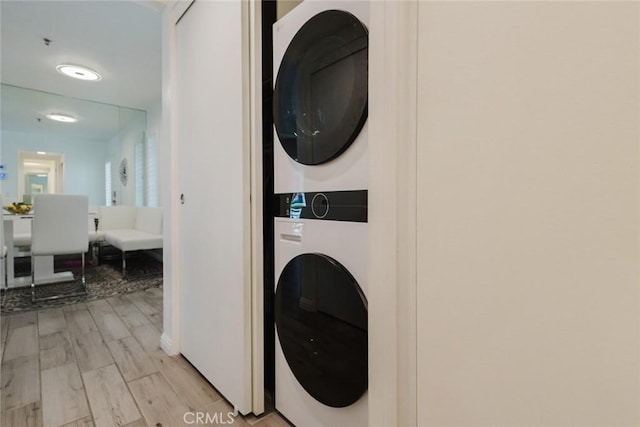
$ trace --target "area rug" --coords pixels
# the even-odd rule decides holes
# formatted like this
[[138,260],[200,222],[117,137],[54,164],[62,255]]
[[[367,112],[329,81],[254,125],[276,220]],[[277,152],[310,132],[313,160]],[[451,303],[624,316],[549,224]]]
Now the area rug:
[[[31,303],[31,287],[9,289],[6,298],[5,303],[1,310],[3,314],[61,306],[110,297],[162,286],[162,263],[153,258],[143,255],[127,260],[127,274],[123,279],[120,260],[104,261],[97,265],[87,265],[85,269],[86,287],[88,292],[84,293],[80,280],[46,285],[39,285],[35,288],[38,301]],[[80,269],[79,260],[56,260],[56,270],[68,270],[74,272],[74,277],[79,278]],[[73,296],[47,300],[43,298],[59,295],[73,295]]]

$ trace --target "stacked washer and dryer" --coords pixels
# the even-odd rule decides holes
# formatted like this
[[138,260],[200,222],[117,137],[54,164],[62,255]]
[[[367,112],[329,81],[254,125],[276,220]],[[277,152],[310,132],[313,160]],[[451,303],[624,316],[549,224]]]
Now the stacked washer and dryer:
[[276,322],[275,395],[276,409],[297,426],[364,426],[368,424],[368,373],[367,256],[368,248],[367,203],[368,175],[367,107],[368,97],[368,32],[369,4],[364,1],[322,1],[306,0],[274,24],[274,70],[277,76],[274,91],[274,122],[277,142],[274,146],[274,189],[278,203],[274,232],[275,251],[275,318]]

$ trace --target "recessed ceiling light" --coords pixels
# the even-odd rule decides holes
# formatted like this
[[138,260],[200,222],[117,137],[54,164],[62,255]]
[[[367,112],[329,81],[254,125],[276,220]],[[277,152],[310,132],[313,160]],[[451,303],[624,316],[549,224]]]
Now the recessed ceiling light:
[[74,123],[78,121],[76,118],[65,114],[55,113],[50,113],[45,116],[51,120],[67,123]]
[[95,71],[85,67],[77,65],[67,64],[59,64],[56,68],[59,72],[73,78],[84,80],[93,81],[97,81],[101,80],[101,75]]
[[41,155],[45,155],[48,153],[41,151],[37,151],[37,154]]

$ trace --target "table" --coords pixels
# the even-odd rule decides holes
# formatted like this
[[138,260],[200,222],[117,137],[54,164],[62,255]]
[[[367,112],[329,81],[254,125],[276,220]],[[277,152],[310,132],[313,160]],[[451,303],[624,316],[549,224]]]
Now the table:
[[[14,260],[13,233],[15,221],[31,221],[34,215],[23,215],[3,214],[3,225],[4,245],[8,248],[7,259],[7,269],[8,287],[13,288],[27,286],[31,286],[31,277],[14,277]],[[73,273],[69,271],[54,273],[54,256],[37,256],[34,261],[35,267],[34,267],[37,283],[36,285],[55,283],[75,280],[74,279]]]

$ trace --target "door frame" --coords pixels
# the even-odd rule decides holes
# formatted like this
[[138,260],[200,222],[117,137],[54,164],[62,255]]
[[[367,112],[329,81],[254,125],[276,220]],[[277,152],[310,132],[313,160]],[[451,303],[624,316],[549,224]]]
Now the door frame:
[[370,2],[369,89],[369,223],[370,227],[369,272],[369,420],[372,425],[392,425],[417,426],[417,309],[416,305],[417,283],[416,235],[417,129],[417,66],[418,14],[419,2],[383,0]]

